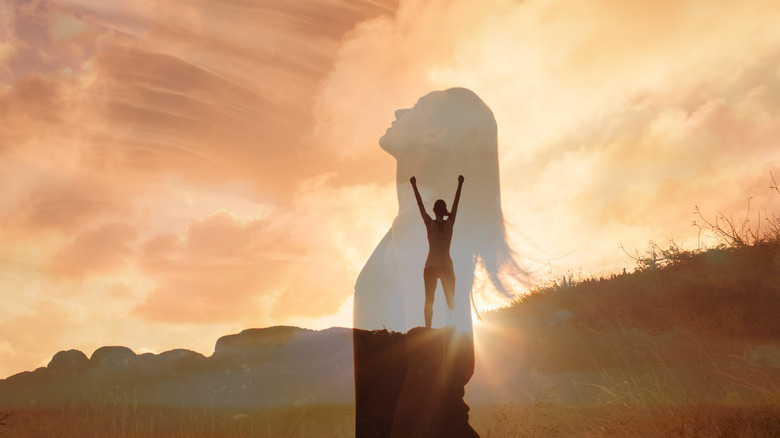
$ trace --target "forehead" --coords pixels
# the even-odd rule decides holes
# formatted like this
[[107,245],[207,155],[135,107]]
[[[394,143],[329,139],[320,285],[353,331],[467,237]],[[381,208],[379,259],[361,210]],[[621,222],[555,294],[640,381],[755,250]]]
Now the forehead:
[[421,97],[417,101],[417,106],[435,106],[443,97],[443,91],[433,91]]

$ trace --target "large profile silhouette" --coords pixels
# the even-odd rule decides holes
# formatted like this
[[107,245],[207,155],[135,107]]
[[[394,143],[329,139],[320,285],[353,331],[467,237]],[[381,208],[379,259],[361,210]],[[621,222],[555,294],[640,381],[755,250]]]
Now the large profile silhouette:
[[[515,261],[507,241],[501,205],[496,121],[491,110],[474,92],[462,87],[427,93],[413,107],[395,110],[395,119],[378,142],[396,161],[398,212],[389,229],[363,267],[355,284],[354,305],[354,343],[356,407],[356,438],[424,436],[428,437],[471,438],[477,436],[468,423],[468,407],[463,401],[464,389],[474,372],[474,353],[471,312],[474,294],[475,274],[480,265],[498,291],[509,294],[501,273],[524,274]],[[457,210],[457,231],[453,232],[454,218],[445,224],[446,206],[435,215],[443,221],[429,218],[425,208],[440,199],[454,199],[453,210]],[[438,226],[447,231],[446,236],[430,238],[426,231]],[[444,299],[433,300],[438,280],[442,283]]]
[[[384,329],[406,333],[411,328],[425,325],[423,271],[428,253],[425,225],[420,219],[417,200],[409,185],[410,178],[415,175],[423,203],[430,206],[439,198],[452,200],[458,175],[463,175],[468,182],[463,188],[461,203],[458,213],[458,229],[452,239],[450,253],[456,278],[453,322],[460,331],[471,332],[471,308],[475,270],[481,265],[498,291],[507,293],[507,286],[498,274],[503,271],[522,272],[515,261],[507,241],[501,205],[496,121],[491,110],[473,91],[463,88],[452,88],[442,91],[433,91],[420,98],[413,107],[395,111],[395,120],[379,140],[380,146],[397,160],[396,173],[398,212],[389,229],[365,264],[356,281],[354,300],[354,328],[367,330]],[[433,327],[442,327],[447,310],[443,299],[434,310]]]

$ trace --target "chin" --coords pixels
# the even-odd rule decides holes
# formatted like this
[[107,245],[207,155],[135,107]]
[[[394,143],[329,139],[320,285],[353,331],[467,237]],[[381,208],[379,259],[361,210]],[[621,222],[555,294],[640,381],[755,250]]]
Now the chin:
[[393,147],[395,146],[391,140],[387,138],[389,136],[386,134],[381,137],[380,137],[378,142],[381,149],[382,149],[390,154],[394,156],[397,148]]

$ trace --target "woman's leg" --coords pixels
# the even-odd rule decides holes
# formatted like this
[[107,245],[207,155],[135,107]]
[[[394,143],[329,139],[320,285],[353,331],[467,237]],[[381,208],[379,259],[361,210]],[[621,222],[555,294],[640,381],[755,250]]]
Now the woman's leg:
[[433,307],[436,285],[437,285],[438,277],[435,269],[431,268],[424,268],[425,302],[424,313],[426,328],[431,328],[433,312]]
[[455,279],[454,270],[452,269],[443,268],[441,271],[440,276],[445,297],[447,305],[450,311],[453,311],[455,306],[455,301],[454,297],[455,289]]

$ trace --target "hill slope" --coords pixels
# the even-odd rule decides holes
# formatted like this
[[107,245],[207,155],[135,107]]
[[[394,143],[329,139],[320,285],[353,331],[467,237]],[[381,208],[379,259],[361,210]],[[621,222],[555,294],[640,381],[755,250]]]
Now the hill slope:
[[702,252],[671,251],[663,261],[628,274],[581,282],[573,285],[554,285],[523,297],[512,305],[485,315],[494,332],[504,335],[485,337],[484,350],[493,352],[491,361],[497,364],[512,364],[515,370],[511,379],[495,386],[507,388],[502,398],[518,398],[519,393],[531,398],[546,387],[556,386],[560,399],[568,403],[593,403],[607,400],[627,404],[653,404],[686,403],[699,396],[716,403],[759,403],[780,397],[780,329],[780,244],[772,244],[713,249]]

